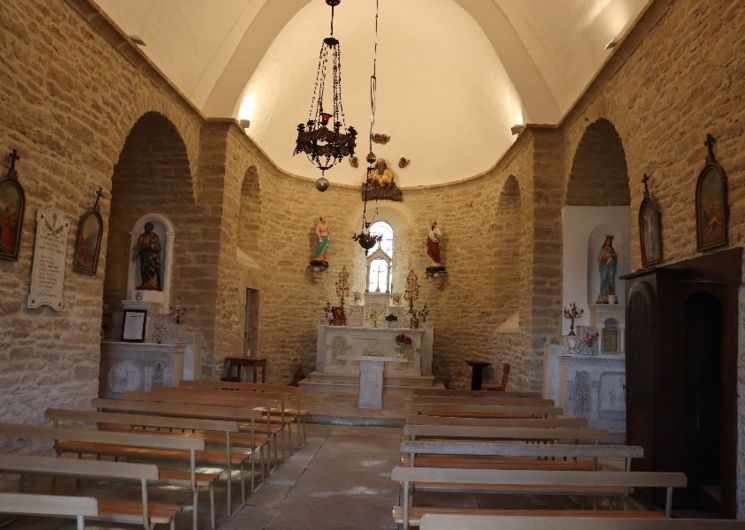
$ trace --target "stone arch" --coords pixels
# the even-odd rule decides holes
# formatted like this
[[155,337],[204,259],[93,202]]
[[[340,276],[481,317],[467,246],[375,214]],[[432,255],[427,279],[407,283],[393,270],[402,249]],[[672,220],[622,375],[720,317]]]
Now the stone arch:
[[567,184],[565,206],[626,206],[630,204],[630,193],[625,153],[621,139],[616,129],[611,122],[603,117],[588,125],[585,130],[575,152]]
[[262,216],[259,175],[256,166],[251,165],[245,172],[241,188],[241,193],[238,226],[238,237],[237,241],[238,249],[251,259],[257,261],[259,256],[260,246],[260,232]]
[[[136,221],[146,214],[157,213],[171,220],[176,234],[171,287],[175,296],[181,296],[187,306],[190,298],[196,303],[199,297],[189,295],[189,291],[198,280],[188,266],[199,260],[190,255],[200,242],[200,214],[194,203],[192,176],[186,145],[174,124],[162,114],[155,112],[146,112],[133,126],[127,137],[113,172],[111,206],[108,224],[108,238],[106,258],[106,275],[104,281],[104,299],[116,314],[121,301],[129,298],[126,289],[129,263],[131,259],[130,238]],[[172,301],[165,300],[166,306]]]

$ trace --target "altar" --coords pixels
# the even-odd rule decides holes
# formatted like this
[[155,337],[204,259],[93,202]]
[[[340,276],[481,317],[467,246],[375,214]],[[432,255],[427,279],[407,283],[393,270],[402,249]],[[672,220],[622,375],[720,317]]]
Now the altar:
[[380,356],[401,358],[403,362],[385,363],[384,376],[411,376],[415,377],[431,375],[432,361],[433,327],[427,322],[419,329],[405,328],[381,328],[346,326],[333,326],[321,323],[318,327],[316,362],[316,370],[326,375],[359,376],[359,360],[348,360],[351,356],[364,357]]

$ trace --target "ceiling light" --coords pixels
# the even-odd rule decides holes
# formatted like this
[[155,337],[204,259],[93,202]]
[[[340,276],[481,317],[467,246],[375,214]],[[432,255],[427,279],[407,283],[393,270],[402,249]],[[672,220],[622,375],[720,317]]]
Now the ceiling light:
[[618,43],[615,38],[613,38],[607,42],[604,47],[605,50],[609,50],[615,48]]
[[143,47],[147,45],[146,44],[142,38],[139,35],[133,34],[129,36],[129,38],[133,43]]
[[251,123],[250,120],[246,119],[240,119],[239,121],[238,119],[239,126],[247,133]]
[[[311,162],[319,168],[323,174],[346,156],[353,156],[356,145],[356,130],[351,126],[345,129],[345,124],[341,90],[341,74],[340,43],[333,35],[334,10],[341,0],[325,0],[331,8],[331,35],[323,40],[321,49],[314,92],[311,102],[308,121],[297,126],[297,138],[294,154],[305,153]],[[332,94],[330,108],[324,108],[324,94],[327,70],[331,71]]]

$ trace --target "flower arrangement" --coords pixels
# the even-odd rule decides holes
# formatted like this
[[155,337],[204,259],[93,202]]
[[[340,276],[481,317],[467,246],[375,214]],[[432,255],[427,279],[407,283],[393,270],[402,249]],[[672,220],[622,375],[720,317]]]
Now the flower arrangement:
[[582,341],[586,344],[588,348],[592,349],[599,336],[598,330],[588,330],[583,333]]
[[411,346],[413,343],[412,339],[408,336],[402,333],[395,337],[395,342],[398,349],[400,353],[403,353],[407,346]]

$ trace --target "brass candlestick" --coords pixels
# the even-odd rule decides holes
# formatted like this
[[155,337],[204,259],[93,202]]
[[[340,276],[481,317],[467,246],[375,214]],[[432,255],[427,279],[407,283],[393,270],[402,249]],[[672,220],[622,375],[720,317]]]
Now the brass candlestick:
[[570,320],[570,331],[568,336],[575,336],[575,320],[582,317],[584,313],[584,310],[580,308],[577,308],[576,303],[572,302],[569,307],[563,309],[563,317]]
[[415,303],[419,296],[419,290],[418,277],[412,269],[407,276],[406,285],[404,293],[404,298],[409,304],[409,308],[408,312],[411,316],[410,323],[410,328],[418,328],[418,322],[417,313],[415,309]]
[[349,296],[350,292],[349,281],[349,275],[344,265],[338,276],[336,284],[336,293],[339,298],[339,307],[343,310],[344,306],[345,298]]

